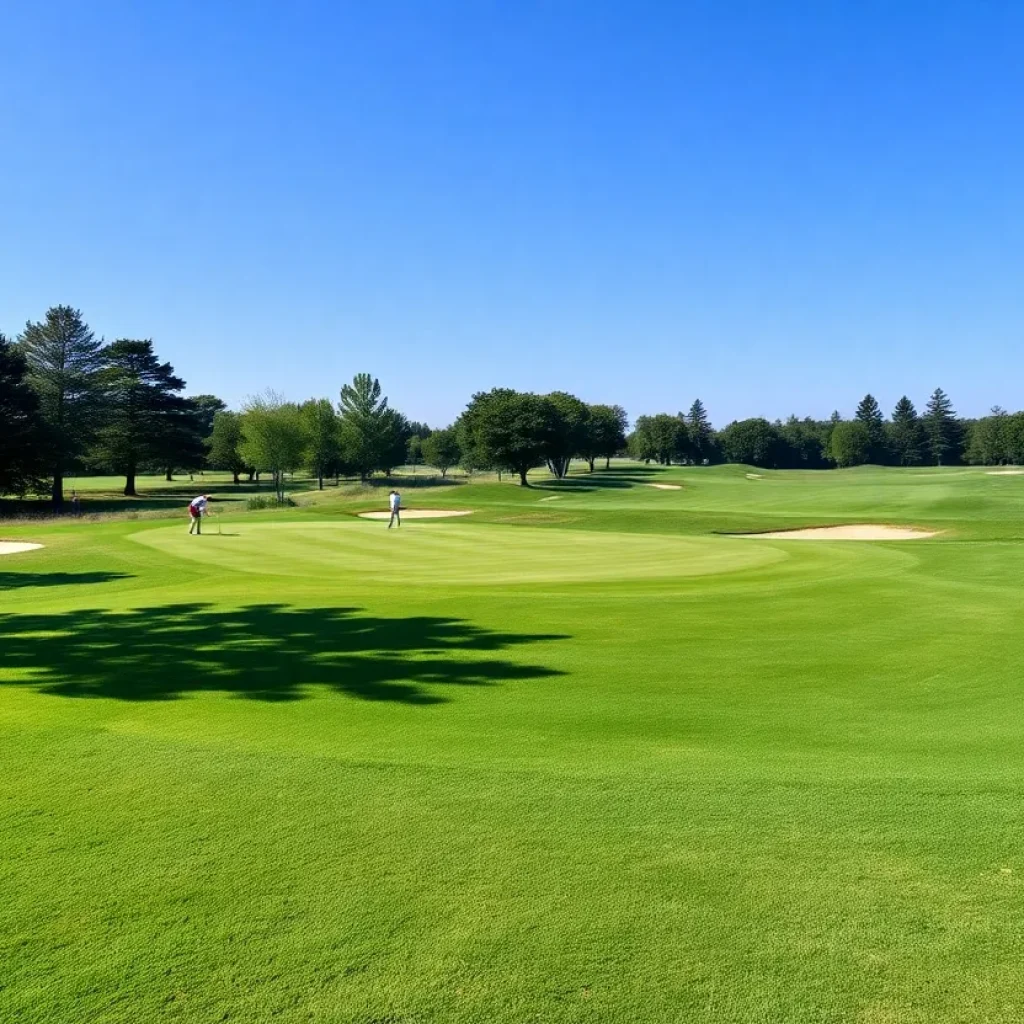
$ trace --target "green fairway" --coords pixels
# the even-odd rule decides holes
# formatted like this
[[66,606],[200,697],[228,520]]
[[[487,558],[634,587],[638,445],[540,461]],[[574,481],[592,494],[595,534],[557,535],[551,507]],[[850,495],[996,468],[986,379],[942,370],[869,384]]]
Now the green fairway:
[[[399,531],[355,515],[384,505],[386,488],[302,490],[300,507],[257,513],[218,501],[201,537],[188,536],[180,494],[162,497],[180,518],[2,525],[0,540],[42,542],[43,549],[0,558],[0,1021],[27,1024],[261,1021],[384,1024],[723,1022],[770,1024],[1015,1024],[1024,1018],[1024,736],[1018,655],[1024,606],[1024,479],[971,468],[789,472],[623,465],[523,487],[489,481],[403,489],[408,508],[473,510],[462,519],[408,520]],[[938,530],[930,541],[843,542],[746,539],[727,534],[864,522]],[[227,478],[208,489],[231,497]]]

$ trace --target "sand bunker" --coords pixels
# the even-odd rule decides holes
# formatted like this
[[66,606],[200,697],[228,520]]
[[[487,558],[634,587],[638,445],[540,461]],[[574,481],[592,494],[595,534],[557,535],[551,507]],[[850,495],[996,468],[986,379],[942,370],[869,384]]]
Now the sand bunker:
[[648,486],[662,490],[678,490],[682,489],[681,485],[657,483],[649,483]]
[[43,545],[36,543],[29,543],[5,541],[0,541],[0,556],[25,552],[42,548]]
[[1004,469],[1000,470],[995,470],[987,471],[987,475],[1004,476],[1009,476],[1024,475],[1024,469]]
[[746,473],[745,476],[748,479],[756,479],[758,480],[763,478],[763,475],[758,473]]
[[[401,519],[428,519],[465,516],[473,513],[469,510],[447,510],[425,509],[401,509]],[[358,514],[362,518],[377,520],[390,520],[390,511],[370,511]]]
[[936,532],[905,527],[871,524],[859,524],[746,534],[742,534],[737,536],[752,538],[790,540],[842,540],[863,541],[927,539],[936,536]]

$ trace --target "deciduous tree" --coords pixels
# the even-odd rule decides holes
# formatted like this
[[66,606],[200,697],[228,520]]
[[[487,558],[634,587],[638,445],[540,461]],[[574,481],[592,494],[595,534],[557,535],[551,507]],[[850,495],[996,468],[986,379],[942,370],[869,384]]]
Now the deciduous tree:
[[340,455],[340,435],[338,418],[333,405],[327,398],[309,400],[301,405],[299,411],[305,446],[305,460],[318,480],[318,489],[323,490],[324,478],[337,463]]
[[432,466],[439,470],[443,479],[450,468],[458,464],[461,458],[461,453],[456,429],[452,427],[434,431],[422,441],[423,458],[427,465]]
[[763,418],[751,418],[745,420],[732,422],[720,433],[720,440],[727,459],[731,462],[751,465],[763,468],[777,468],[784,443],[777,428]]
[[207,443],[208,461],[213,468],[225,470],[232,473],[234,483],[239,484],[239,474],[247,470],[247,464],[240,454],[240,446],[242,441],[241,418],[237,412],[224,411],[215,414],[211,434]]
[[589,414],[585,442],[579,454],[587,460],[590,471],[593,472],[596,458],[605,458],[607,469],[610,465],[610,459],[626,448],[628,419],[624,409],[617,405],[593,404],[588,406]]
[[284,502],[284,473],[293,471],[302,463],[305,447],[305,439],[298,407],[293,403],[287,402],[276,392],[269,390],[262,395],[250,397],[244,405],[241,420],[242,439],[239,448],[242,458],[257,470],[272,473],[278,502]]
[[530,469],[542,464],[551,448],[553,436],[559,428],[559,412],[546,397],[499,388],[489,392],[475,394],[460,420],[461,448],[482,468],[506,469],[518,474],[522,486],[528,486],[527,475]]
[[588,433],[590,412],[588,406],[575,396],[564,392],[555,392],[545,396],[557,412],[545,455],[550,470],[556,478],[561,479],[567,476],[573,458],[578,456],[586,446]]
[[845,468],[860,465],[868,461],[872,448],[871,436],[868,427],[862,419],[857,419],[850,421],[845,421],[835,425],[830,436],[830,456],[840,468]]

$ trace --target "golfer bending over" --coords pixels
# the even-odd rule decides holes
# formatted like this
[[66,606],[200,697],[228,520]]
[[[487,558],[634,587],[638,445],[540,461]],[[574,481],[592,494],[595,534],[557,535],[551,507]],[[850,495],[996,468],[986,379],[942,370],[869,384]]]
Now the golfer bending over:
[[202,516],[208,514],[207,507],[208,499],[208,495],[200,495],[192,500],[189,506],[189,511],[190,523],[189,534],[201,534],[201,520]]
[[392,490],[389,495],[390,509],[390,517],[388,527],[389,530],[395,523],[399,528],[401,524],[400,514],[401,506],[401,494],[396,490]]

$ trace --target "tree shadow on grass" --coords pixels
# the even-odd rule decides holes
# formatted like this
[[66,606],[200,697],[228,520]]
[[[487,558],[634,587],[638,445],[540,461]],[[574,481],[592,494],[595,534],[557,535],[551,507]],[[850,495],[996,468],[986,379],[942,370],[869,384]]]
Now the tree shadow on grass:
[[83,584],[97,584],[132,578],[131,574],[100,571],[73,573],[60,572],[46,573],[16,572],[0,572],[0,591],[34,587],[44,587]]
[[102,697],[128,701],[165,701],[203,692],[221,692],[252,700],[287,701],[307,697],[311,688],[321,688],[354,698],[419,705],[440,704],[449,699],[436,689],[448,686],[487,686],[510,680],[528,680],[562,675],[558,670],[492,657],[495,652],[568,637],[557,635],[504,633],[487,630],[458,619],[435,617],[383,618],[360,614],[355,608],[295,608],[278,604],[252,605],[233,610],[197,603],[115,612],[91,609],[47,614],[0,614],[0,646],[3,668],[16,672],[16,681],[7,682],[63,697]]
[[535,490],[584,492],[603,489],[629,489],[649,482],[649,477],[655,477],[663,471],[659,468],[645,467],[633,467],[626,469],[613,469],[609,470],[599,469],[593,473],[585,472],[576,472],[562,479],[550,479],[541,484],[530,484]]

